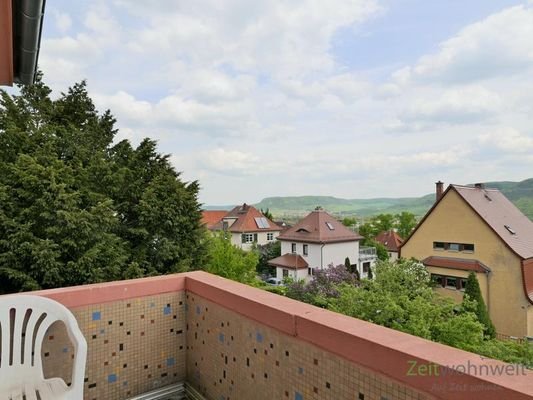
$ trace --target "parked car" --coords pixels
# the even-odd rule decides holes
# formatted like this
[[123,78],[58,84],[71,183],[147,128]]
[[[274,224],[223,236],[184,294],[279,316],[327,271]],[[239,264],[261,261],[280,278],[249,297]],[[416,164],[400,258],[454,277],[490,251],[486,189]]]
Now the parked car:
[[268,278],[265,282],[268,284],[276,286],[280,286],[283,285],[283,282],[279,279],[275,277],[270,277],[272,278]]

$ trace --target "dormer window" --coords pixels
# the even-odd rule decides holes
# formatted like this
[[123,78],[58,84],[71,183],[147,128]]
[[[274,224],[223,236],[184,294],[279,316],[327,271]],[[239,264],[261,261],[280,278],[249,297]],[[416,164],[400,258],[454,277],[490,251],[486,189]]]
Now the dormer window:
[[517,232],[508,225],[504,225],[504,226],[509,232],[510,233],[513,235],[517,234],[515,233]]

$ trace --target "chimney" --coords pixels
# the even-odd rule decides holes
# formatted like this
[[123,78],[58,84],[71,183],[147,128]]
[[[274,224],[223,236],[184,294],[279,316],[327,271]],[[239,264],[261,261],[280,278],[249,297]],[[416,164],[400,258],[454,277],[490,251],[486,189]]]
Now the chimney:
[[475,183],[474,185],[476,189],[485,189],[485,184],[483,183]]
[[444,183],[443,182],[439,180],[439,181],[435,183],[436,187],[436,201],[439,201],[443,194],[443,187]]

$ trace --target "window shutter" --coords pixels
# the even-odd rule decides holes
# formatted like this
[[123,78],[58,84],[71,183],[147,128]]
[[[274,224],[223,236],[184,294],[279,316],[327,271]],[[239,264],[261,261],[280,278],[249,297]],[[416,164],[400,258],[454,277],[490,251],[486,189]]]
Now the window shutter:
[[243,234],[242,233],[241,238],[242,243],[246,243],[246,236],[247,235]]

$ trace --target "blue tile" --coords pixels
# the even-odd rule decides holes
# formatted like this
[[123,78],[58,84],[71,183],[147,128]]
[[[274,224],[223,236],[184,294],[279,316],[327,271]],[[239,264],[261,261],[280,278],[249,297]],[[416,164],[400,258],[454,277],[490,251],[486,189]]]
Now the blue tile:
[[166,365],[168,366],[172,366],[175,365],[175,359],[173,358],[168,358],[166,361]]
[[170,315],[171,313],[171,307],[167,306],[165,306],[163,310],[164,315]]
[[219,341],[223,343],[225,338],[223,333],[220,333],[219,336]]
[[99,311],[97,311],[92,313],[92,320],[94,321],[101,320],[101,312]]
[[154,308],[155,307],[155,303],[151,303],[150,306],[150,308]]
[[127,386],[128,385],[128,381],[124,381],[123,384],[123,386]]
[[117,375],[115,374],[111,374],[109,375],[108,376],[108,383],[115,383],[117,380]]
[[105,329],[101,329],[100,332],[100,334],[104,334],[105,333]]
[[199,314],[197,315],[201,314],[201,310],[200,306],[197,305],[196,308],[196,314]]
[[62,349],[63,353],[67,353],[68,352],[68,348],[66,347],[65,347]]
[[261,333],[260,332],[256,332],[256,338],[257,342],[262,343],[263,341],[263,337]]
[[295,400],[303,400],[303,395],[298,392],[295,392]]
[[298,373],[301,374],[303,374],[303,370],[304,371],[302,367],[299,367],[298,369]]

